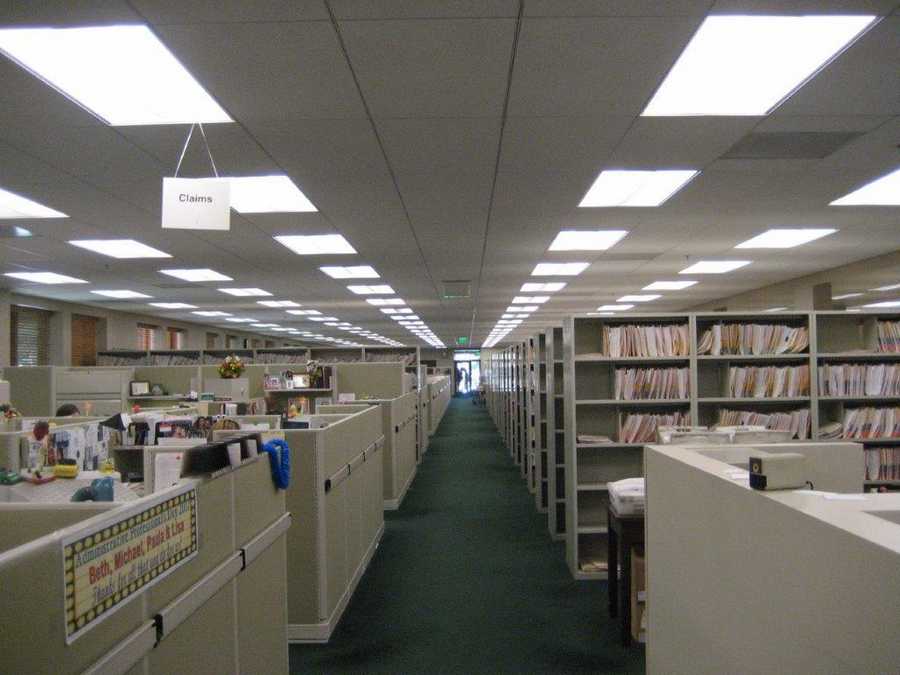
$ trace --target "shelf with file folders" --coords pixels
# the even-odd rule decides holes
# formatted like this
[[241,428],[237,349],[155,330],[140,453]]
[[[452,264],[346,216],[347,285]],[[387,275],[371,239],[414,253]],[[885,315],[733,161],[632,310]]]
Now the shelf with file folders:
[[878,312],[852,313],[832,311],[815,312],[817,353],[819,358],[832,359],[854,359],[858,358],[873,359],[900,359],[900,316],[895,312]]
[[655,442],[656,428],[660,425],[682,425],[690,423],[690,400],[676,401],[624,402],[615,402],[615,405],[576,405],[575,414],[576,447],[637,447],[643,444]]
[[766,358],[808,354],[810,346],[809,313],[781,312],[769,315],[751,314],[699,314],[695,315],[696,327],[696,352],[699,358],[705,356],[761,357]]
[[613,362],[592,361],[578,364],[575,381],[575,399],[577,404],[590,402],[596,404],[662,402],[675,402],[689,400],[691,392],[691,370],[686,361],[684,364],[649,366],[642,364],[619,365]]
[[575,361],[669,361],[689,360],[691,353],[690,327],[687,315],[646,314],[642,315],[615,317],[578,317],[574,323],[573,350]]
[[817,431],[819,440],[832,440],[836,439],[861,442],[867,444],[882,442],[900,442],[900,404],[861,402],[851,402],[819,399],[819,423]]
[[861,363],[847,362],[826,362],[818,366],[818,400],[875,400],[900,400],[900,363],[865,362]]
[[716,426],[763,426],[770,430],[791,431],[795,440],[811,439],[812,429],[812,406],[810,397],[803,398],[759,399],[734,399],[728,398],[698,399],[698,424],[712,428]]
[[735,363],[723,360],[697,362],[697,395],[700,402],[784,400],[802,400],[810,397],[811,386],[809,363],[775,363],[759,364]]

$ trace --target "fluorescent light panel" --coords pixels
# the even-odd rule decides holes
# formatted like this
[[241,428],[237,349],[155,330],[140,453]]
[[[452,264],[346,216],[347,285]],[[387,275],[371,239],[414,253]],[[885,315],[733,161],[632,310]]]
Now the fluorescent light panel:
[[788,309],[787,307],[783,306],[779,307],[775,307],[762,310],[766,313],[770,313],[784,311]]
[[506,310],[506,312],[533,312],[539,309],[539,305],[510,305]]
[[319,268],[323,272],[327,275],[335,279],[360,278],[379,278],[379,274],[370,266],[352,266],[348,267],[340,266],[324,266]]
[[697,284],[699,282],[686,280],[684,281],[656,281],[644,287],[642,290],[646,291],[659,290],[681,290]]
[[200,316],[209,317],[222,317],[231,316],[230,312],[202,310],[200,311],[194,311],[190,313]]
[[900,300],[894,300],[892,301],[885,301],[868,304],[864,305],[864,307],[869,308],[889,308],[900,307]]
[[256,319],[249,318],[231,317],[224,319],[228,322],[237,323],[253,323],[257,321]]
[[879,292],[889,291],[893,290],[900,289],[900,283],[896,284],[892,284],[871,289],[869,290]]
[[635,302],[639,303],[652,301],[658,299],[663,296],[656,294],[638,294],[636,295],[626,295],[619,298],[616,302],[622,303]]
[[0,188],[0,219],[33,219],[56,218],[68,218],[66,214],[59,212],[20,195]]
[[5,273],[4,276],[30,282],[52,285],[75,283],[89,283],[84,280],[68,276],[50,272],[24,272],[20,273]]
[[567,284],[564,282],[550,282],[548,283],[524,283],[520,289],[520,292],[525,293],[554,292],[562,290]]
[[141,293],[128,290],[92,290],[91,293],[107,297],[118,299],[152,298],[152,296]]
[[542,304],[548,301],[551,298],[548,296],[515,296],[512,301],[512,304]]
[[321,315],[321,311],[309,309],[307,310],[286,310],[286,313],[299,316],[310,316]]
[[231,281],[233,280],[229,277],[207,268],[200,269],[180,269],[158,270],[163,274],[191,282],[224,281]]
[[107,240],[69,240],[70,244],[99,254],[119,259],[162,258],[171,258],[171,255],[132,239],[109,239]]
[[262,289],[256,288],[219,288],[218,291],[237,297],[248,297],[271,296],[272,294]]
[[628,310],[633,308],[635,306],[632,304],[610,304],[608,305],[603,305],[597,308],[597,311],[602,312],[608,312],[623,311]]
[[294,252],[299,255],[323,255],[354,254],[358,253],[342,235],[336,234],[328,234],[326,235],[295,235],[275,236],[274,239]]
[[269,175],[267,176],[237,177],[229,177],[231,201],[231,206],[240,213],[257,213],[316,212],[316,208],[299,189],[287,175]]
[[606,170],[601,172],[580,203],[578,207],[658,207],[678,191],[699,172],[695,170]]
[[258,304],[265,306],[274,308],[295,307],[299,307],[302,305],[293,301],[286,300],[282,301],[272,300],[265,300],[263,301],[257,301],[257,305]]
[[706,18],[642,113],[643,116],[746,115],[766,115],[873,23],[875,16],[859,15],[835,16],[817,15],[795,16],[773,16],[719,15]]
[[400,298],[370,298],[365,301],[368,303],[375,306],[401,306],[406,304],[405,301]]
[[864,185],[852,192],[834,201],[829,205],[846,206],[895,206],[900,205],[900,167],[893,171]]
[[0,50],[35,75],[109,124],[115,126],[232,122],[230,118],[148,27],[141,25],[113,25],[98,27],[59,28],[11,28],[0,30]]
[[730,272],[745,266],[749,265],[752,261],[736,260],[725,260],[721,261],[700,261],[679,272],[679,274],[718,274]]
[[837,229],[829,228],[778,228],[769,230],[735,246],[738,249],[774,249],[791,248],[811,242],[834,233]]
[[157,302],[155,303],[147,303],[151,306],[159,308],[168,309],[193,309],[197,307],[191,304],[178,302]]
[[577,262],[575,263],[541,263],[537,264],[531,274],[533,276],[577,276],[591,264],[587,262]]
[[832,300],[840,300],[852,298],[857,297],[864,295],[864,294],[860,292],[850,293],[835,296],[832,297]]
[[592,231],[570,230],[564,230],[559,232],[549,247],[549,251],[591,251],[606,250],[612,247],[627,235],[629,231],[621,230],[598,230]]
[[379,285],[350,285],[346,287],[354,294],[361,295],[386,294],[392,295],[396,293],[391,286],[384,284]]

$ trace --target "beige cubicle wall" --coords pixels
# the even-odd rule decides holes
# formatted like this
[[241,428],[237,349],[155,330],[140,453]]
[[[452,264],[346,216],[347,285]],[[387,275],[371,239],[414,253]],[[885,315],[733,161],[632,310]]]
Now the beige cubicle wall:
[[[646,495],[647,651],[647,673],[883,673],[896,672],[900,657],[900,612],[896,609],[900,587],[900,494],[859,493],[863,473],[859,444],[819,442],[743,448],[735,446],[686,448],[678,446],[649,445],[645,450]],[[808,476],[818,490],[834,494],[751,490],[734,470],[759,451],[804,453]]]
[[429,392],[429,401],[428,405],[429,417],[429,426],[428,424],[429,435],[433,435],[435,432],[446,411],[452,396],[452,386],[450,376],[446,375],[428,376]]
[[288,637],[291,642],[323,642],[329,639],[378,546],[384,529],[382,486],[382,451],[385,439],[381,431],[381,412],[370,406],[353,414],[316,415],[311,418],[315,423],[326,423],[325,427],[306,429],[284,429],[285,437],[291,449],[293,472],[292,481],[287,493],[287,507],[294,517],[294,525],[288,533]]
[[[136,501],[106,504],[38,504],[0,503],[0,580],[4,592],[0,612],[4,649],[0,650],[0,672],[64,675],[70,673],[127,673],[147,675],[177,673],[288,673],[286,623],[286,534],[292,518],[285,508],[285,494],[273,485],[267,456],[261,456],[203,478],[184,478],[181,484]],[[127,520],[168,500],[186,499],[188,494],[196,503],[197,553],[185,559],[165,577],[135,590],[104,619],[75,634],[67,627],[64,543],[84,535],[100,536],[112,527],[126,527]]]
[[415,389],[415,376],[406,373],[406,367],[403,363],[381,362],[364,362],[362,363],[338,363],[333,366],[335,381],[335,400],[339,399],[340,395],[353,394],[356,399],[371,398],[389,399],[401,396]]
[[[380,407],[382,421],[382,431],[385,437],[383,456],[383,494],[385,510],[395,510],[399,508],[416,474],[418,461],[416,431],[418,397],[416,392],[411,392],[402,396],[390,399],[375,399],[367,400],[361,403]],[[355,404],[336,404],[328,406],[320,406],[319,412],[323,414],[355,412],[365,408]]]
[[47,417],[53,415],[59,406],[66,403],[74,403],[83,414],[110,415],[122,411],[127,391],[128,382],[132,379],[130,368],[112,367],[80,368],[69,368],[50,366],[21,366],[3,368],[3,378],[10,382],[10,403],[25,416]]

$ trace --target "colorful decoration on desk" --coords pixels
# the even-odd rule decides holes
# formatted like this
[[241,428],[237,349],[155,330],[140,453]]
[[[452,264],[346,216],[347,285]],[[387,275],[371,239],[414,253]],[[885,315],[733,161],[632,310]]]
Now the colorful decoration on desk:
[[0,407],[0,412],[2,412],[5,419],[9,419],[19,417],[21,417],[21,413],[19,411],[9,404],[2,404]]
[[243,361],[236,355],[232,354],[225,358],[218,368],[218,373],[222,379],[232,379],[240,377],[245,368]]

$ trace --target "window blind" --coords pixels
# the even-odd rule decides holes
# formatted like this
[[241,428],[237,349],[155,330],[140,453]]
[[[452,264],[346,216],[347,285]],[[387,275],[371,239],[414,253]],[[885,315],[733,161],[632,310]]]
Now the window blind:
[[154,346],[156,326],[139,323],[137,325],[137,337],[138,349],[143,350],[151,350],[155,348]]
[[71,349],[72,366],[96,366],[96,341],[97,321],[95,317],[73,314],[71,321],[72,344]]
[[49,365],[50,318],[53,312],[34,308],[11,305],[11,362],[18,366]]

